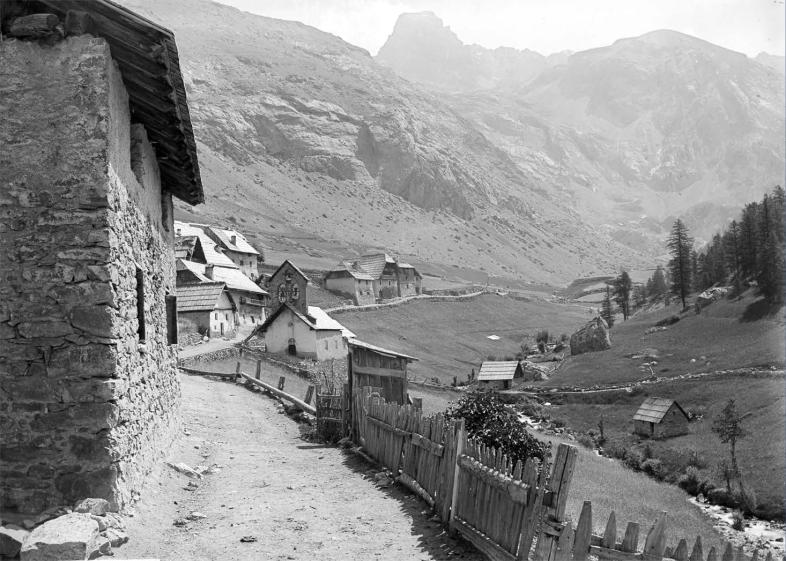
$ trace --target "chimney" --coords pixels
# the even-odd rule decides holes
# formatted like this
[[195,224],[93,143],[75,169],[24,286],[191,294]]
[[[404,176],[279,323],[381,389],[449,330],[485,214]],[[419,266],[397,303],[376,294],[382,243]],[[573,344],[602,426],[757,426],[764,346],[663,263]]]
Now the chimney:
[[234,245],[236,245],[237,241],[237,237],[234,233],[230,238],[230,242]]
[[208,279],[213,280],[214,276],[213,274],[214,272],[214,266],[215,265],[209,264],[205,266],[205,275]]

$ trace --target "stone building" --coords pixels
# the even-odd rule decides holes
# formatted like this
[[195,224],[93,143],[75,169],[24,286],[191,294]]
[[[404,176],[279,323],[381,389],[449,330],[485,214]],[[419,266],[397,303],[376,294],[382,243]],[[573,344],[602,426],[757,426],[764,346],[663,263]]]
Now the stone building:
[[0,300],[0,503],[5,511],[32,513],[87,497],[106,497],[116,508],[128,504],[177,431],[180,390],[176,375],[177,350],[174,243],[172,196],[194,205],[204,200],[191,123],[173,33],[122,7],[106,0],[35,1],[4,1],[0,13],[0,83],[2,87],[0,122],[0,259],[3,264]]
[[258,262],[263,259],[262,254],[253,247],[242,234],[236,231],[223,229],[211,226],[204,227],[205,233],[222,249],[223,253],[239,267],[241,272],[251,279],[255,280],[259,277]]
[[[417,295],[421,293],[422,277],[412,265],[402,262],[384,253],[361,256],[351,261],[343,261],[324,275],[326,289],[345,295],[353,297],[357,304],[368,304],[391,298]],[[369,295],[369,280],[371,286]]]
[[612,347],[607,322],[599,316],[591,320],[580,329],[571,335],[570,340],[570,348],[572,356],[589,352],[596,352],[606,350]]
[[236,326],[235,322],[236,314],[235,305],[223,282],[207,281],[198,283],[177,286],[178,310],[178,330],[182,337],[188,334],[198,334],[213,337],[228,336],[234,333]]
[[270,314],[262,325],[256,328],[245,341],[253,346],[255,338],[262,338],[267,352],[290,355],[319,360],[338,359],[347,357],[347,339],[354,337],[352,333],[317,306],[308,306],[308,292],[309,280],[305,273],[290,261],[286,259],[273,273],[267,283],[270,294]]

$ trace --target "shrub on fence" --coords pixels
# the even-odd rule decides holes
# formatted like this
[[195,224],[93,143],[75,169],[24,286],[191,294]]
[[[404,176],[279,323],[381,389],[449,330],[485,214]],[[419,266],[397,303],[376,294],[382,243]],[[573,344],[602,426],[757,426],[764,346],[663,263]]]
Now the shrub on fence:
[[531,457],[544,461],[548,458],[549,452],[548,446],[528,433],[518,418],[518,413],[504,404],[495,394],[486,392],[470,392],[461,397],[458,402],[450,407],[445,413],[447,418],[464,418],[468,436],[480,440],[483,444],[500,449],[506,454],[522,462]]

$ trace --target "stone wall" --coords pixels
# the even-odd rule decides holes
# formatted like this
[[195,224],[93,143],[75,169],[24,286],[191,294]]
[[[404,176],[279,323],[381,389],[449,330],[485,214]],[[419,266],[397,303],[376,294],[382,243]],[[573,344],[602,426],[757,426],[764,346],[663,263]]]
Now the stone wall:
[[[174,435],[179,389],[175,370],[176,347],[167,345],[165,295],[174,292],[171,196],[162,194],[153,150],[141,125],[131,126],[127,96],[105,40],[82,35],[48,46],[14,40],[0,41],[0,83],[4,84],[0,129],[0,259],[4,265],[0,285],[0,497],[2,509],[30,513],[88,496],[105,497],[121,508],[140,490],[145,475]],[[145,342],[141,345],[137,333],[137,268],[144,278]]]

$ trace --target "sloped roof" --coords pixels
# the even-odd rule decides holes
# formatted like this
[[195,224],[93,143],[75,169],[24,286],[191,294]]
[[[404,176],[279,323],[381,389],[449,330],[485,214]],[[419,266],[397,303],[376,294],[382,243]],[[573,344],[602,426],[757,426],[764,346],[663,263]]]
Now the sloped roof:
[[688,416],[679,404],[675,401],[671,399],[654,397],[650,397],[644,401],[632,419],[635,421],[643,421],[657,423],[661,422],[673,404],[675,405],[687,419]]
[[237,269],[238,267],[235,263],[218,249],[216,242],[209,237],[204,231],[205,226],[191,224],[175,221],[175,231],[180,233],[176,236],[183,237],[194,236],[198,237],[207,263],[218,266]]
[[176,287],[177,303],[177,312],[208,311],[214,310],[221,295],[225,288],[224,282],[206,282],[208,283],[189,284]]
[[386,253],[380,253],[361,256],[352,262],[357,263],[358,267],[376,279],[380,278],[386,264],[391,263],[395,263],[395,260]]
[[194,277],[196,282],[202,282],[206,283],[215,282],[204,275],[204,265],[192,262],[182,258],[178,258],[176,264],[176,271],[188,270]]
[[307,284],[311,284],[310,283],[309,277],[299,268],[293,263],[287,259],[270,275],[270,278],[274,277],[284,266],[285,264],[289,263],[292,268],[306,280]]
[[365,280],[372,281],[376,279],[364,271],[361,271],[352,267],[352,264],[346,261],[343,261],[331,269],[327,273],[342,272],[346,272],[356,279],[361,280]]
[[[217,228],[209,225],[209,229],[226,249],[237,252],[259,255],[259,253],[254,247],[250,245],[243,235],[236,231]],[[232,243],[232,236],[235,236],[235,243]]]
[[114,2],[107,0],[40,0],[33,2],[13,2],[15,16],[37,13],[52,13],[58,16],[61,22],[65,22],[70,11],[85,12],[90,16],[89,33],[107,40],[113,60],[117,63],[128,95],[132,121],[144,125],[150,142],[154,145],[163,188],[182,200],[192,205],[205,202],[197,157],[197,152],[175,38],[171,31]]
[[[229,268],[218,266],[213,266],[213,281],[220,281],[225,283],[230,290],[237,290],[249,292],[257,294],[269,294],[246,276],[238,268]],[[205,273],[206,265],[181,259],[178,263],[178,267],[181,264],[193,273],[209,281]]]
[[511,380],[514,378],[516,371],[519,366],[519,361],[487,361],[482,363],[480,370],[477,377],[478,381]]
[[337,330],[341,331],[343,336],[349,338],[354,338],[355,334],[349,330],[333,318],[328,315],[325,311],[318,307],[314,306],[308,306],[308,315],[315,320],[315,328],[318,330]]
[[409,355],[387,349],[368,343],[353,338],[348,341],[348,345],[352,347],[360,347],[377,353],[386,356],[403,358],[409,361],[418,361],[418,359]]

